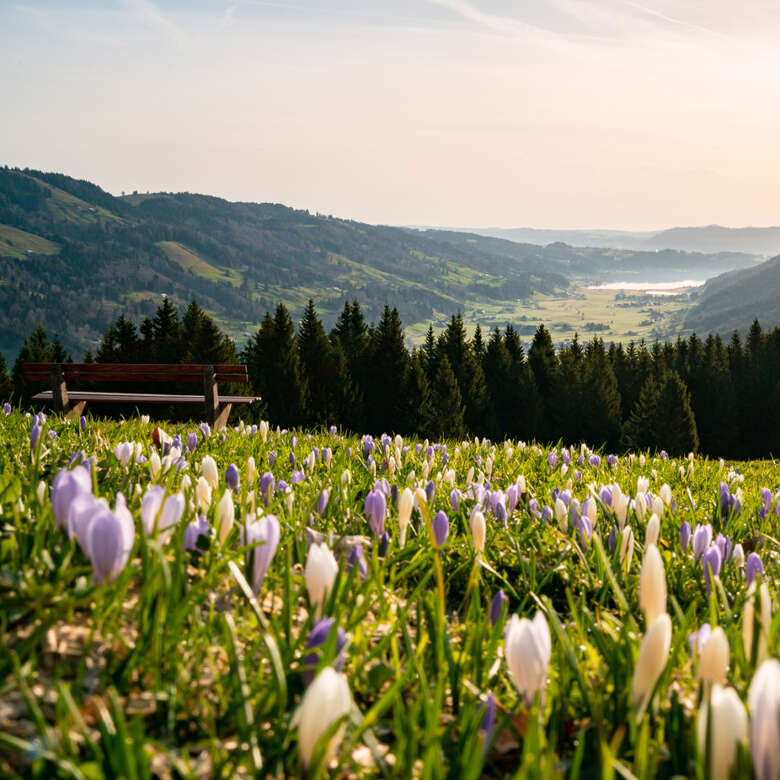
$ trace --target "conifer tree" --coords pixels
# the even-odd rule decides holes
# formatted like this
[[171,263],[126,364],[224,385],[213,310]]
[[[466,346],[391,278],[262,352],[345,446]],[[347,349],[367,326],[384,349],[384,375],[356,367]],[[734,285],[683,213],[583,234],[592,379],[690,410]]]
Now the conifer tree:
[[462,439],[466,434],[463,403],[456,376],[446,355],[442,355],[438,362],[437,374],[432,393],[433,401],[434,429],[437,437]]
[[553,428],[554,401],[553,396],[554,383],[557,370],[557,358],[549,331],[541,324],[535,332],[528,354],[528,361],[532,371],[535,383],[541,398],[541,412],[537,425],[535,438],[542,441],[547,441],[551,439]]
[[585,351],[585,362],[582,382],[583,396],[581,431],[583,440],[595,446],[604,443],[609,449],[614,450],[619,446],[621,427],[621,399],[617,380],[610,361],[601,339],[595,338],[588,345]]
[[179,363],[182,347],[182,329],[177,310],[168,296],[165,296],[157,309],[151,325],[154,360],[160,363]]

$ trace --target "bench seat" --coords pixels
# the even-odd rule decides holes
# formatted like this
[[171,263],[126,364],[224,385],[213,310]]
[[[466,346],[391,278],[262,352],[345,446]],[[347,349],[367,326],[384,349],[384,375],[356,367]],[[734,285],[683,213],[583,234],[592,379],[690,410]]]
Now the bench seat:
[[[68,390],[68,398],[73,401],[96,402],[161,403],[177,404],[182,403],[204,404],[206,400],[205,395],[161,394],[137,393],[121,393],[90,391],[74,391]],[[238,405],[251,403],[262,399],[260,396],[231,396],[219,395],[220,402]],[[32,400],[52,401],[54,396],[52,390],[40,392],[34,396]]]

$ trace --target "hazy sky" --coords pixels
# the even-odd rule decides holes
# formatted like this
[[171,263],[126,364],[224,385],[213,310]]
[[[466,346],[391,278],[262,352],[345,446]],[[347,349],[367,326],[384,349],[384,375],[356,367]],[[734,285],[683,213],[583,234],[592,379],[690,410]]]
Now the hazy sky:
[[458,226],[648,228],[697,224],[780,224],[780,3],[776,0],[373,0],[54,0],[47,2],[0,0],[0,162],[59,171],[94,181],[110,191],[189,190],[240,200],[271,201],[372,222]]

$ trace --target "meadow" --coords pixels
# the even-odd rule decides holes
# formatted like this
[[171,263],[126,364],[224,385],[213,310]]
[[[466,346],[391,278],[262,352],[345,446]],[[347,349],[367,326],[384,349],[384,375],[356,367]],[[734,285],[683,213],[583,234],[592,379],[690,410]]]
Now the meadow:
[[120,422],[27,414],[7,407],[0,420],[0,775],[45,778],[314,777],[607,778],[780,776],[780,621],[775,610],[779,569],[780,471],[774,461],[730,462],[646,452],[616,456],[576,443],[549,447],[517,441],[422,441],[394,436],[351,436],[334,429],[274,431],[265,421],[213,433],[206,425],[168,425],[137,417]]

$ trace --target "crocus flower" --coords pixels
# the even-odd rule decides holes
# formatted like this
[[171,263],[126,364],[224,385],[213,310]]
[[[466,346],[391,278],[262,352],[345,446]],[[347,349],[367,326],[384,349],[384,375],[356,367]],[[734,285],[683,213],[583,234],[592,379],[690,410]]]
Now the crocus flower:
[[592,535],[592,528],[590,520],[587,515],[582,515],[576,525],[580,544],[584,546],[588,544]]
[[250,581],[253,593],[258,595],[277,548],[280,537],[280,525],[276,516],[268,514],[261,517],[253,522],[248,522],[242,532],[242,545],[255,545],[246,552],[246,564],[250,574]]
[[329,489],[326,488],[322,490],[318,499],[316,509],[316,513],[320,516],[322,516],[326,510],[329,498]]
[[235,464],[231,463],[227,468],[225,474],[225,481],[229,489],[231,489],[234,493],[237,492],[240,484],[240,477],[238,469]]
[[132,516],[128,510],[123,495],[118,492],[114,512],[95,501],[95,512],[86,520],[86,526],[83,532],[87,538],[86,544],[93,567],[93,582],[98,583],[113,583],[128,561],[134,543],[134,525]]
[[333,554],[324,542],[320,544],[311,544],[304,570],[304,576],[311,606],[316,608],[317,615],[319,615],[323,604],[335,580],[338,570],[338,565]]
[[710,636],[712,630],[710,624],[705,622],[699,629],[690,633],[688,639],[691,650],[691,652],[695,654],[700,653],[704,644]]
[[687,520],[682,522],[679,533],[680,535],[681,548],[683,552],[687,551],[690,542],[691,536],[691,530],[690,525]]
[[388,531],[384,531],[379,540],[378,554],[380,558],[386,557],[387,552],[389,545],[389,539],[390,539]]
[[50,496],[55,523],[59,526],[67,528],[67,520],[70,507],[76,495],[83,492],[92,493],[92,481],[89,471],[83,466],[79,465],[70,471],[63,469],[59,471],[53,482]]
[[431,505],[434,499],[435,493],[435,486],[432,480],[426,484],[425,490],[427,503]]
[[483,754],[491,740],[495,726],[497,710],[497,703],[494,695],[491,690],[487,696],[484,710],[484,714],[480,725],[479,730],[483,737]]
[[374,489],[367,493],[364,506],[364,511],[368,519],[371,529],[378,538],[384,531],[384,527],[386,511],[386,498],[382,491]]
[[666,664],[671,644],[672,625],[669,615],[664,612],[657,616],[649,627],[642,641],[635,668],[632,686],[632,693],[634,704],[638,711],[638,716],[642,713],[649,697]]
[[[322,617],[313,627],[307,641],[306,650],[314,651],[305,656],[302,663],[303,669],[303,678],[305,683],[308,687],[314,678],[315,670],[319,660],[319,653],[315,651],[325,643],[336,621],[331,617]],[[343,628],[337,626],[336,653],[336,659],[333,664],[334,669],[340,670],[344,662],[344,658],[339,655],[346,641],[346,636]]]
[[[305,766],[309,765],[320,737],[337,721],[345,716],[352,710],[352,699],[347,679],[343,674],[328,666],[323,669],[308,687],[293,721],[298,727],[299,750],[302,762]],[[344,728],[342,725],[331,738],[325,752],[325,761],[326,765],[335,754],[343,735]]]
[[612,508],[612,493],[611,489],[607,486],[601,485],[599,492],[599,499],[601,503],[608,507]]
[[260,493],[263,499],[264,505],[268,507],[270,499],[274,491],[275,479],[271,472],[265,472],[260,479],[259,486]]
[[705,769],[706,776],[715,780],[728,780],[732,765],[736,757],[737,747],[740,742],[746,743],[748,739],[748,722],[745,708],[736,692],[733,688],[725,688],[716,683],[712,688],[709,702],[705,699],[700,707],[697,719],[698,748],[701,754],[706,756],[708,739],[708,721],[710,725],[709,743],[710,766]]
[[657,545],[657,543],[660,531],[660,521],[659,516],[654,512],[647,523],[645,535],[645,546],[648,547]]
[[233,526],[235,519],[235,508],[231,492],[228,489],[223,495],[218,505],[217,511],[218,519],[217,527],[218,531],[218,536],[220,544],[224,544]]
[[198,438],[197,433],[192,432],[187,435],[187,448],[189,452],[193,452],[196,448],[198,443]]
[[460,498],[460,492],[457,488],[453,488],[450,492],[449,497],[450,504],[453,511],[457,512],[459,504]]
[[608,547],[611,555],[614,554],[616,547],[616,539],[617,527],[613,524],[611,528],[610,533],[608,537]]
[[732,554],[731,559],[734,565],[738,568],[742,568],[745,564],[745,557],[744,550],[742,544],[738,543],[734,547]]
[[722,559],[720,551],[718,547],[713,545],[706,550],[702,558],[702,564],[704,575],[704,579],[708,595],[712,592],[713,583],[712,578],[718,576],[721,568]]
[[530,706],[536,693],[543,694],[545,688],[552,647],[550,632],[546,619],[541,611],[537,611],[533,619],[520,618],[515,614],[510,618],[505,634],[505,654],[508,671],[511,679],[519,693],[524,699],[526,706]]
[[414,495],[410,488],[406,487],[401,493],[398,500],[399,543],[402,548],[405,546],[406,535],[414,503]]
[[703,525],[697,524],[693,532],[693,545],[694,559],[697,563],[712,541],[712,526],[708,524]]
[[205,456],[201,462],[201,472],[203,476],[209,484],[212,489],[216,489],[218,485],[219,481],[217,466],[215,461],[210,455]]
[[646,547],[640,574],[639,591],[639,599],[640,605],[645,615],[646,625],[650,626],[658,616],[666,611],[666,584],[663,563],[660,553],[656,545]]
[[486,525],[483,513],[478,508],[471,513],[470,524],[470,528],[475,549],[479,557],[484,550],[486,531]]
[[436,514],[433,520],[433,531],[436,545],[439,547],[445,544],[448,536],[450,523],[446,514],[444,511],[440,510]]
[[201,549],[198,544],[198,540],[202,537],[210,538],[211,532],[211,528],[205,516],[200,514],[196,520],[189,523],[185,530],[183,542],[183,550],[188,551],[196,552]]
[[549,452],[547,457],[548,465],[551,471],[554,469],[558,461],[558,457],[555,452]]
[[352,549],[346,564],[347,571],[351,571],[353,566],[357,565],[360,578],[363,582],[365,580],[368,574],[368,567],[363,552],[362,544],[356,544]]
[[595,454],[592,454],[589,459],[589,463],[593,466],[597,468],[599,467],[601,463],[601,459],[599,455]]
[[748,692],[748,704],[751,712],[750,745],[753,762],[753,769],[758,780],[776,780],[780,775],[780,663],[776,658],[765,660],[758,668],[750,684]]
[[626,573],[630,570],[634,549],[634,536],[630,525],[626,525],[623,530],[621,537],[621,543],[619,555],[619,559]]
[[729,644],[724,631],[719,625],[710,632],[701,645],[697,673],[698,679],[715,683],[721,683],[725,682],[729,659]]
[[79,421],[81,430],[84,431],[86,428],[87,421],[86,417],[82,414]]
[[277,455],[275,451],[271,451],[268,456],[268,463],[269,467],[273,467],[274,464],[277,458]]
[[508,603],[509,600],[503,590],[499,590],[492,599],[490,603],[489,615],[491,626],[495,626],[499,619],[500,618],[503,606]]
[[748,587],[753,583],[757,575],[760,577],[763,576],[764,570],[762,561],[759,555],[752,551],[747,557],[745,564],[745,576]]
[[3,405],[3,409],[5,416],[9,416],[11,414],[12,408],[10,404],[11,403],[5,402]]

